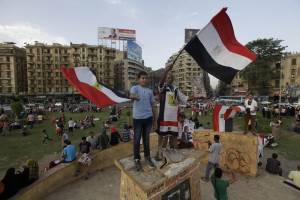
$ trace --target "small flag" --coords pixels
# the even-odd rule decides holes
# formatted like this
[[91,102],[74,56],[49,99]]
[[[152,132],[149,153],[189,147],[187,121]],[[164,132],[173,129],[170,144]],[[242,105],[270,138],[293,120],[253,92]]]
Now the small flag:
[[245,107],[241,106],[231,106],[231,107],[223,105],[217,104],[216,106],[215,104],[213,115],[213,127],[214,131],[221,132],[225,132],[227,129],[229,124],[226,123],[226,120],[230,119],[235,117],[236,113],[245,112]]
[[194,59],[198,63],[201,68],[222,81],[229,84],[232,80],[238,71],[241,70],[256,59],[256,55],[238,42],[235,37],[234,32],[231,21],[229,17],[226,12],[227,8],[223,8],[217,15],[212,18],[212,20],[191,39],[184,48]]
[[225,130],[225,113],[229,107],[230,106],[226,106],[218,104],[216,105],[215,105],[213,113],[213,127],[214,131],[219,132],[224,132]]
[[82,95],[89,100],[94,104],[99,107],[103,107],[116,104],[125,102],[130,101],[130,99],[122,97],[114,92],[106,86],[98,82],[95,76],[90,70],[88,67],[82,67],[68,68],[62,67],[62,72],[71,85],[79,91],[81,95]]

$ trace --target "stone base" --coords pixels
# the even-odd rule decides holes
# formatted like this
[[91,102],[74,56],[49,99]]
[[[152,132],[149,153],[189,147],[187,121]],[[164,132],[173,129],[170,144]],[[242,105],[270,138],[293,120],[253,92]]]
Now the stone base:
[[156,167],[152,168],[146,165],[142,159],[143,172],[137,172],[135,169],[133,158],[131,157],[124,158],[120,160],[115,161],[116,166],[121,170],[120,200],[167,200],[171,199],[194,200],[200,200],[200,161],[203,154],[197,150],[191,149],[185,149],[183,150],[177,150],[177,152],[183,159],[179,162],[173,163],[169,163],[160,169],[164,162],[154,162]]

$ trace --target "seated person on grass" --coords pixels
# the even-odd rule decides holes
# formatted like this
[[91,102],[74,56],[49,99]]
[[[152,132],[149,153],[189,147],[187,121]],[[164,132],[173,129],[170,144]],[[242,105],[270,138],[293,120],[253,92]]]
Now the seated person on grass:
[[276,153],[273,153],[272,156],[272,158],[268,158],[267,161],[266,167],[266,171],[272,174],[276,174],[277,175],[282,176],[282,168],[280,166],[281,164],[279,160],[277,160],[278,156]]
[[111,126],[111,134],[110,145],[116,145],[120,143],[121,138],[119,133],[113,124]]
[[85,153],[88,154],[90,153],[91,146],[91,142],[90,144],[86,139],[86,137],[82,137],[82,140],[79,145],[80,153],[83,154]]
[[91,144],[91,148],[92,150],[96,149],[98,145],[98,141],[96,136],[95,135],[93,131],[90,131],[88,138],[87,136],[87,141]]
[[106,133],[106,129],[105,127],[102,131],[101,135],[98,136],[98,148],[102,150],[108,148],[109,142],[109,138],[107,134]]
[[66,146],[67,145],[63,150],[63,158],[62,162],[65,163],[69,163],[74,161],[75,159],[76,161],[76,150],[75,145],[72,145],[70,140],[66,140],[68,141],[65,141]]

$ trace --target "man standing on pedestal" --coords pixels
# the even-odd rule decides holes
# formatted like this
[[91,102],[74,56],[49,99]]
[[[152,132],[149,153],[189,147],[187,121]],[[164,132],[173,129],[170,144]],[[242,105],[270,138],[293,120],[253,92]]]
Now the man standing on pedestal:
[[162,160],[162,149],[167,147],[166,146],[169,139],[169,145],[171,149],[174,149],[176,146],[178,134],[178,114],[179,104],[186,104],[188,97],[181,93],[178,88],[173,85],[173,76],[171,72],[173,65],[170,65],[166,67],[165,71],[160,80],[159,87],[158,86],[159,92],[160,106],[159,106],[158,129],[157,128],[158,136],[158,151],[156,156],[156,160]]
[[256,111],[258,110],[257,103],[253,98],[252,94],[251,96],[250,94],[247,99],[245,101],[246,114],[245,115],[245,127],[244,134],[247,134],[249,129],[249,125],[251,127],[251,131],[253,135],[256,135]]
[[145,159],[146,163],[152,167],[154,167],[154,164],[151,159],[150,154],[150,133],[152,125],[156,126],[155,122],[154,103],[154,98],[153,91],[146,87],[148,77],[147,73],[142,71],[143,72],[138,73],[138,80],[139,84],[132,87],[130,91],[130,98],[134,100],[133,105],[133,115],[134,137],[134,159],[137,172],[138,171],[142,171],[142,168],[140,160],[141,159],[140,154],[140,143],[141,137],[143,138],[144,154]]

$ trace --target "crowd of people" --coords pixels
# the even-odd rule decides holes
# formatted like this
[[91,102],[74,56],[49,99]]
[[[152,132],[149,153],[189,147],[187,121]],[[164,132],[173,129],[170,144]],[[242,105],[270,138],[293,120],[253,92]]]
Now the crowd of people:
[[[130,97],[133,101],[132,124],[128,123],[122,124],[122,128],[118,130],[117,123],[122,113],[122,109],[118,110],[113,106],[108,118],[102,125],[101,129],[98,134],[91,130],[87,136],[83,136],[80,142],[77,146],[71,142],[71,135],[77,131],[95,127],[95,117],[92,115],[86,115],[83,120],[66,119],[63,110],[61,110],[61,116],[52,120],[57,136],[61,138],[61,157],[55,160],[49,162],[45,170],[49,170],[62,163],[76,163],[76,169],[75,176],[79,175],[85,167],[91,165],[93,161],[93,152],[96,150],[104,150],[110,147],[133,140],[133,155],[136,171],[140,172],[144,169],[141,161],[140,148],[143,144],[145,163],[152,168],[156,166],[155,165],[150,154],[150,132],[155,131],[158,135],[158,148],[154,160],[159,161],[164,160],[164,152],[167,148],[175,152],[177,148],[193,148],[193,139],[192,134],[195,129],[203,129],[204,125],[199,122],[199,116],[205,115],[213,109],[213,102],[207,102],[204,104],[195,103],[192,107],[192,113],[191,117],[187,117],[182,106],[187,104],[188,98],[177,87],[173,85],[173,77],[170,72],[173,66],[168,66],[160,80],[158,90],[159,93],[157,101],[153,94],[152,90],[146,87],[148,76],[146,72],[140,72],[137,77],[138,81],[138,85],[132,87],[130,91]],[[209,156],[208,163],[205,170],[204,175],[201,179],[205,182],[211,180],[215,193],[216,199],[228,199],[227,194],[227,189],[231,183],[235,182],[235,174],[231,173],[231,180],[224,180],[222,175],[224,173],[219,164],[222,145],[219,135],[214,135],[214,142],[208,141],[208,148]],[[3,199],[10,197],[24,187],[34,182],[39,178],[39,167],[37,161],[29,160],[22,171],[17,171],[13,168],[8,169],[6,175],[2,180],[0,186],[0,194]],[[250,131],[253,135],[257,136],[257,122],[256,115],[258,111],[258,104],[255,100],[252,95],[248,95],[244,103],[245,110],[244,119],[245,126],[244,131],[244,135]],[[272,132],[273,139],[278,140],[280,135],[281,117],[281,112],[293,114],[297,115],[298,111],[289,107],[278,106],[271,110],[268,106],[262,109],[263,117],[269,118],[272,115],[276,120],[271,122]],[[273,154],[271,158],[267,159],[267,163],[265,168],[268,173],[282,175],[283,171],[277,154]],[[33,111],[29,111],[27,117],[27,124],[30,129],[34,128],[35,124],[43,121],[44,117]],[[289,174],[290,181],[286,184],[294,185],[294,187],[300,187],[300,166],[298,170],[294,171]],[[42,129],[42,144],[46,144],[55,140],[49,136],[48,130]],[[2,129],[2,134],[6,134],[8,120],[4,113],[0,117],[0,121]],[[158,100],[160,106],[157,114],[155,105]],[[27,135],[25,128],[21,134]],[[84,176],[88,179],[88,173]]]

